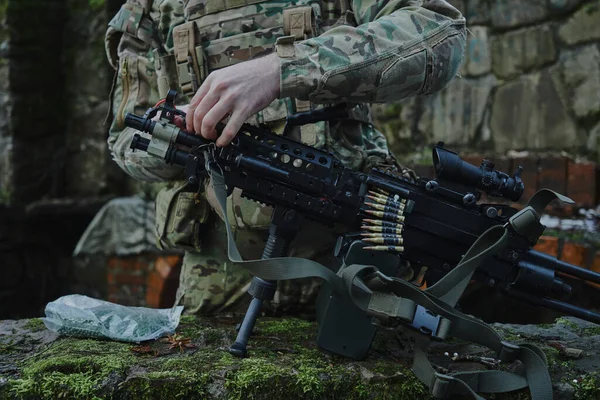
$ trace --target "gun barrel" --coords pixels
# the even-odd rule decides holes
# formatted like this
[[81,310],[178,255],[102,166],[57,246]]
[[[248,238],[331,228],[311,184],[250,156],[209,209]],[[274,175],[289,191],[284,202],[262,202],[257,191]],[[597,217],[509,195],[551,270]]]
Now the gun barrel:
[[131,113],[127,113],[124,121],[125,125],[139,131],[150,133],[152,132],[154,121],[136,115]]
[[558,311],[598,324],[600,324],[600,314],[593,311],[551,298],[543,297],[538,297],[516,290],[512,290],[507,291],[509,296],[535,305],[539,305],[550,309]]
[[133,139],[130,145],[130,148],[134,150],[139,149],[137,150],[147,151],[150,143],[150,139],[144,138],[140,135],[139,134],[135,134]]
[[600,274],[593,271],[570,264],[559,260],[555,257],[535,250],[532,250],[527,253],[526,259],[531,262],[538,264],[546,268],[552,269],[574,277],[595,283],[600,284]]

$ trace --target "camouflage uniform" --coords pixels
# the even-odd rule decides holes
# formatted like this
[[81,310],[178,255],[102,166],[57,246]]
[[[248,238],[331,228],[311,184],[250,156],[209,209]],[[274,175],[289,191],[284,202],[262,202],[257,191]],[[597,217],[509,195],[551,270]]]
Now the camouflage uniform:
[[[157,228],[160,246],[186,249],[178,294],[188,312],[212,313],[243,308],[248,297],[245,291],[251,277],[245,271],[232,270],[226,255],[223,223],[215,215],[210,194],[200,197],[185,191],[177,181],[182,178],[182,169],[165,164],[144,152],[133,152],[128,148],[135,131],[122,125],[126,111],[141,114],[173,88],[186,95],[178,97],[181,104],[187,103],[202,80],[211,71],[276,51],[279,59],[281,75],[280,97],[247,122],[269,126],[274,132],[281,132],[287,115],[333,103],[346,102],[354,105],[349,119],[323,122],[295,129],[290,136],[308,144],[331,152],[351,168],[364,171],[375,165],[395,166],[395,161],[388,150],[385,137],[371,125],[368,103],[395,101],[406,97],[433,93],[445,87],[457,73],[465,45],[465,21],[460,12],[443,0],[270,0],[128,0],[109,24],[106,40],[108,58],[117,72],[112,98],[114,116],[108,141],[115,162],[132,177],[146,181],[174,181],[157,196]],[[243,258],[261,258],[271,210],[241,198],[236,191],[229,200],[229,217]],[[290,255],[314,258],[328,265],[336,233],[308,223],[290,248]],[[281,281],[274,305],[285,304],[291,306],[314,303],[314,284],[306,281],[301,285]]]

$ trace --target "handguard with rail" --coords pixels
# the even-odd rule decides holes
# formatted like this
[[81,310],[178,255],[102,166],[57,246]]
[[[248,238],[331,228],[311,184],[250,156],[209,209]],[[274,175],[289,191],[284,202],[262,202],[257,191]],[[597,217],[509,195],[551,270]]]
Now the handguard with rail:
[[[447,323],[461,312],[444,316],[436,312],[446,310],[446,304],[428,307],[431,302],[412,304],[408,311],[389,311],[399,300],[376,295],[362,283],[375,275],[372,269],[355,269],[356,265],[373,265],[383,281],[393,279],[418,289],[426,281],[429,290],[453,307],[467,282],[473,279],[500,290],[506,295],[598,323],[600,314],[559,300],[562,295],[570,293],[571,288],[562,278],[566,276],[600,283],[600,274],[564,262],[532,249],[545,227],[539,223],[539,214],[548,202],[557,197],[566,202],[571,200],[549,191],[536,193],[537,205],[520,211],[505,204],[481,204],[481,193],[518,201],[525,187],[520,179],[521,167],[511,176],[494,169],[494,164],[485,159],[479,167],[466,163],[440,143],[433,148],[433,161],[437,178],[414,181],[379,169],[364,173],[345,168],[333,155],[298,142],[260,127],[244,124],[235,139],[227,146],[219,148],[211,141],[179,129],[173,122],[175,115],[185,115],[174,107],[175,92],[171,91],[162,105],[151,109],[142,117],[128,113],[125,125],[150,134],[150,139],[136,135],[130,146],[183,167],[191,190],[203,190],[202,181],[210,176],[223,178],[224,197],[237,187],[245,197],[275,207],[269,235],[262,260],[276,259],[285,266],[286,249],[305,217],[328,225],[341,224],[347,227],[347,233],[339,238],[335,251],[341,265],[329,266],[337,278],[345,275],[346,288],[341,290],[338,281],[324,283],[318,302],[317,314],[319,325],[317,342],[321,348],[359,360],[366,356],[378,326],[406,326],[424,334],[431,340],[443,339],[448,332]],[[253,298],[230,352],[239,356],[247,355],[246,346],[263,301],[272,299],[276,289],[276,280],[300,275],[277,274],[272,263],[265,267],[252,270],[255,275],[249,291]],[[347,111],[344,104],[288,117],[286,128],[326,119],[343,118]],[[460,289],[430,290],[434,286],[463,264],[469,264],[475,257],[467,256],[477,245],[481,251],[471,273],[461,275]],[[503,232],[501,245],[497,236],[483,247],[482,236],[494,228]],[[371,295],[365,306],[357,307],[364,293]],[[362,271],[349,278],[344,269]],[[503,341],[497,351],[507,353]],[[433,295],[412,293],[414,298]],[[426,383],[439,388],[439,381]],[[153,119],[160,112],[160,119]]]

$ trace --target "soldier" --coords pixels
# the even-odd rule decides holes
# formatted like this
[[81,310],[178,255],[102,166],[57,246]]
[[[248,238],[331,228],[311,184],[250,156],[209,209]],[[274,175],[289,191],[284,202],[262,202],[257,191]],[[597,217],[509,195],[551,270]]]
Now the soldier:
[[[113,116],[108,143],[115,162],[137,180],[171,182],[156,197],[158,246],[185,250],[177,301],[190,313],[244,312],[249,298],[247,290],[251,277],[247,272],[228,263],[224,225],[212,206],[217,203],[209,189],[199,198],[186,190],[181,168],[167,165],[144,152],[131,152],[129,145],[136,131],[123,125],[126,112],[141,114],[174,88],[180,93],[178,107],[187,112],[187,120],[179,122],[189,131],[217,141],[217,146],[224,146],[232,140],[243,122],[265,125],[281,134],[287,115],[335,103],[348,103],[349,118],[303,126],[292,131],[291,138],[331,152],[350,168],[366,171],[376,165],[404,173],[388,150],[385,138],[372,124],[367,103],[391,102],[411,96],[431,94],[444,88],[456,75],[463,56],[466,33],[465,20],[459,11],[443,0],[174,0],[128,0],[110,23],[106,36],[106,50],[110,62],[117,72],[111,100]],[[261,258],[272,210],[245,199],[235,190],[228,202],[229,216],[240,252],[245,259]],[[289,256],[312,258],[326,265],[332,265],[332,249],[337,233],[307,222],[290,247]],[[312,311],[319,283],[312,280],[282,281],[270,308],[272,312]],[[226,126],[219,138],[215,129],[216,123],[225,119]]]

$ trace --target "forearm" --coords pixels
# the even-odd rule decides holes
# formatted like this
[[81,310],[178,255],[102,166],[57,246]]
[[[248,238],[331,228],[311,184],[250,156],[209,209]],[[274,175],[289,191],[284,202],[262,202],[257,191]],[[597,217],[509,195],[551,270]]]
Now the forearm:
[[[411,5],[395,9],[392,7],[417,2],[396,1],[379,10],[375,9],[375,4],[366,11],[357,15],[357,19],[370,21],[357,26],[339,26],[318,37],[294,43],[293,48],[279,49],[281,72],[280,96],[297,98],[322,103],[342,101],[363,102],[388,102],[419,94],[433,93],[445,87],[455,76],[462,60],[465,46],[465,21],[458,11],[443,1],[428,2],[435,5],[429,8]],[[368,15],[376,10],[377,15]]]

